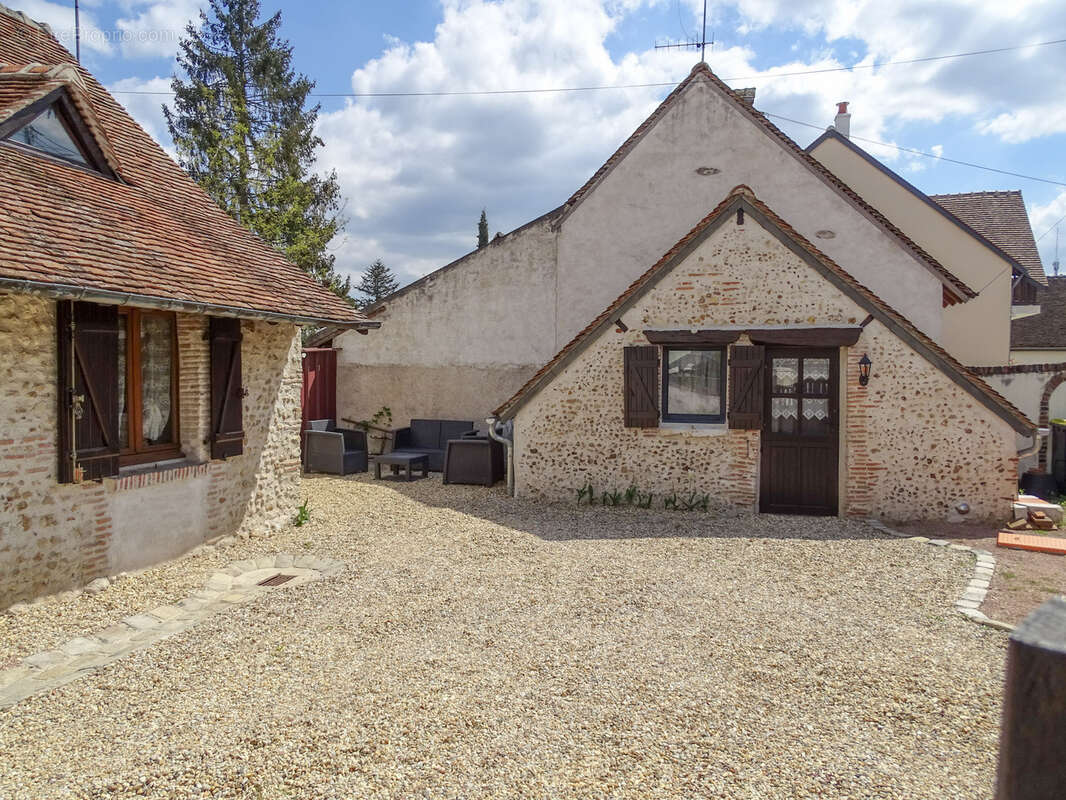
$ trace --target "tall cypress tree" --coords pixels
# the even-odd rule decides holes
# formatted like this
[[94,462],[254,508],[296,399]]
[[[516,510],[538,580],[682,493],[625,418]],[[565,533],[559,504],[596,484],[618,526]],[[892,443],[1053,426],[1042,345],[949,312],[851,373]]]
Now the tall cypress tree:
[[478,226],[478,247],[479,249],[487,245],[489,241],[488,226],[486,213],[485,209],[482,210]]
[[173,76],[174,108],[163,109],[182,167],[232,216],[282,252],[285,256],[342,297],[347,297],[351,280],[341,278],[334,269],[335,257],[325,249],[342,224],[340,191],[335,172],[322,176],[312,172],[321,139],[313,131],[320,106],[305,107],[314,82],[292,70],[292,47],[279,37],[280,11],[261,23],[259,0],[210,0],[209,12],[201,11],[198,26],[190,22],[180,45],[177,62],[185,77]]

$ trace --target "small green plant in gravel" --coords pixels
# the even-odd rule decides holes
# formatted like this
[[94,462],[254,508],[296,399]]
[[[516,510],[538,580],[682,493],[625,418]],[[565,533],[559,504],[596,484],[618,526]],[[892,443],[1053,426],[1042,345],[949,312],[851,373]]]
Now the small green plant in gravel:
[[697,509],[707,511],[709,500],[709,494],[699,495],[693,491],[687,499],[682,500],[682,504],[685,510],[695,510]]
[[611,492],[604,491],[602,494],[601,501],[602,505],[607,506],[619,506],[623,497],[623,493],[616,490]]
[[677,510],[678,506],[678,499],[675,491],[675,493],[668,495],[663,498],[663,506],[664,510]]
[[579,504],[586,499],[589,505],[595,505],[595,491],[590,481],[583,487],[577,489],[577,499]]
[[646,493],[638,493],[636,502],[637,508],[648,509],[651,507],[654,497],[653,493],[650,492]]
[[635,499],[639,494],[638,488],[635,485],[631,484],[625,491],[623,496],[626,503],[630,505],[634,504]]
[[297,509],[293,522],[296,527],[300,527],[307,523],[310,519],[309,498]]

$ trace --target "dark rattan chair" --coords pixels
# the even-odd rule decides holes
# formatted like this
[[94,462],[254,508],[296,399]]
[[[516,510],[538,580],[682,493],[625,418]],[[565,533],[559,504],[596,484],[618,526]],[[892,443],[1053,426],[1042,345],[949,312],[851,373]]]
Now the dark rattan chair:
[[366,435],[364,431],[350,429],[338,428],[333,420],[311,420],[309,424],[309,429],[304,432],[305,440],[305,469],[310,472],[320,472],[343,475],[368,471],[368,456]]
[[504,452],[501,444],[486,437],[465,437],[458,439],[449,440],[446,444],[442,481],[446,484],[475,484],[491,486],[504,477]]

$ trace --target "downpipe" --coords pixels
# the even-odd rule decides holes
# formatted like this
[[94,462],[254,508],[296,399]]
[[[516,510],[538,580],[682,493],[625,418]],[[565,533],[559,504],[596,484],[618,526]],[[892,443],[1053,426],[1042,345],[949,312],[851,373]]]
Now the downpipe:
[[513,438],[508,438],[508,434],[513,437],[513,423],[508,422],[500,423],[496,417],[488,417],[486,421],[490,438],[504,445],[505,453],[507,494],[514,498]]
[[1036,434],[1033,438],[1033,444],[1022,450],[1017,451],[1017,457],[1020,461],[1031,456],[1036,454],[1039,450],[1045,438],[1049,435],[1050,428],[1038,428]]

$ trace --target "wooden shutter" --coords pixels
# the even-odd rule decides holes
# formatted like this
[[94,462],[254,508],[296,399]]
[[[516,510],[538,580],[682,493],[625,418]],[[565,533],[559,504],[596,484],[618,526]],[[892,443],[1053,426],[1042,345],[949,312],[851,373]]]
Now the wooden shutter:
[[727,416],[728,427],[734,429],[758,429],[762,427],[764,387],[765,349],[759,345],[734,345],[729,348],[729,404]]
[[117,476],[120,447],[118,425],[120,406],[124,399],[119,397],[118,357],[119,316],[117,307],[70,301],[57,301],[57,326],[59,453],[58,480],[63,483]]
[[209,325],[211,384],[211,458],[222,459],[242,454],[244,437],[243,426],[243,398],[245,394],[242,384],[241,355],[241,323],[239,319],[211,317]]
[[624,348],[624,423],[626,427],[648,428],[657,426],[659,422],[659,348],[654,346],[629,346]]

